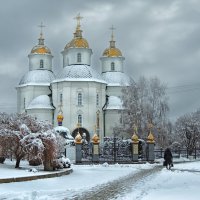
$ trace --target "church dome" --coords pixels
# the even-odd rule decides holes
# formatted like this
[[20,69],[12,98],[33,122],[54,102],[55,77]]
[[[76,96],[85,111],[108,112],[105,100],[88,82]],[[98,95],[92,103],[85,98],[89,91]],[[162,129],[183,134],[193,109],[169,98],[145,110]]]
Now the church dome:
[[54,109],[54,108],[51,103],[50,98],[49,96],[45,95],[41,95],[37,97],[32,100],[26,109]]
[[82,18],[80,15],[80,14],[75,18],[77,19],[77,23],[76,30],[74,34],[74,38],[65,46],[65,49],[72,48],[89,48],[89,45],[86,39],[82,37],[82,32],[81,28],[80,21]]
[[105,72],[107,73],[102,73],[102,75],[103,79],[107,82],[108,86],[129,86],[132,81],[132,80],[129,76],[122,72]]
[[122,55],[121,51],[117,48],[109,48],[105,49],[102,56],[109,57],[121,57]]
[[36,46],[32,48],[31,53],[34,54],[51,54],[51,52],[49,48],[43,45],[36,45]]
[[38,45],[34,46],[31,51],[31,54],[51,54],[51,52],[49,48],[44,45],[44,40],[43,35],[42,28],[45,27],[45,26],[41,24],[40,26],[41,28],[40,36],[38,40]]
[[68,43],[65,47],[65,49],[70,48],[89,48],[89,46],[87,40],[83,38],[73,38],[71,42]]
[[111,29],[112,31],[110,43],[110,47],[105,49],[102,55],[102,56],[109,57],[122,57],[122,55],[121,51],[117,48],[115,47],[114,34],[113,32],[114,28],[112,25]]
[[50,85],[50,84],[55,78],[55,77],[52,71],[46,70],[32,70],[34,71],[30,71],[25,74],[22,78],[19,84],[20,85],[26,85],[24,84],[33,85],[41,85],[39,84],[43,85],[45,84],[46,85]]
[[66,66],[57,77],[57,79],[71,80],[78,81],[94,81],[101,82],[105,83],[105,82],[102,78],[100,74],[91,67],[87,65],[69,65],[71,66]]

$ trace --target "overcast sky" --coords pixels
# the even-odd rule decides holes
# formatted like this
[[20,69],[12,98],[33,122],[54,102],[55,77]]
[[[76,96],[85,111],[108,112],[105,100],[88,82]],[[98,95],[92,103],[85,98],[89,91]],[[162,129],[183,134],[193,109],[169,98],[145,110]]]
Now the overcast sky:
[[100,71],[100,62],[99,58],[109,43],[111,33],[109,29],[113,24],[116,29],[115,34],[116,46],[121,50],[125,60],[125,71],[129,73],[136,82],[140,76],[153,77],[157,77],[168,86],[169,104],[171,110],[169,114],[170,118],[174,119],[183,114],[194,111],[200,107],[200,4],[200,0],[70,0],[0,0],[0,82],[0,112],[16,112],[16,92],[15,88],[24,74],[28,71],[28,56],[33,46],[37,44],[40,31],[38,26],[42,21],[46,26],[44,30],[45,43],[51,50],[54,56],[53,63],[54,69],[60,70],[62,63],[62,58],[60,53],[68,42],[72,39],[76,24],[76,22],[73,18],[79,13],[84,17],[81,23],[84,35],[93,51],[92,66]]

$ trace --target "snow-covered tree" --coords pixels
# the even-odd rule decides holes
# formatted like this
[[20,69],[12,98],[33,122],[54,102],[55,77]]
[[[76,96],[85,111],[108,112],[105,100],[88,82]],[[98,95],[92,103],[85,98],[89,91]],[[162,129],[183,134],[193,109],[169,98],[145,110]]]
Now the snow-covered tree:
[[[141,77],[137,83],[133,83],[128,87],[124,87],[122,90],[122,99],[124,108],[123,115],[123,120],[124,126],[120,128],[133,135],[133,126],[137,126],[140,137],[146,137],[148,133],[148,125],[149,123],[153,124],[155,129],[159,130],[161,134],[162,133],[167,131],[168,124],[167,113],[169,110],[168,104],[167,102],[166,87],[158,78],[154,78],[148,79]],[[159,133],[156,130],[155,133]],[[158,135],[155,136],[158,138]]]
[[1,152],[2,156],[6,157],[12,154],[16,160],[16,168],[18,168],[22,158],[27,158],[28,160],[35,159],[41,159],[43,162],[45,170],[53,170],[53,161],[56,157],[57,153],[57,141],[55,136],[55,132],[52,128],[52,125],[46,122],[42,122],[38,121],[32,117],[25,114],[15,114],[9,115],[4,113],[0,113],[0,142]]
[[200,110],[197,111],[192,113],[186,114],[178,118],[175,124],[175,137],[176,141],[180,143],[181,145],[186,147],[188,150],[189,155],[191,155],[197,145],[197,141],[198,143],[200,140]]

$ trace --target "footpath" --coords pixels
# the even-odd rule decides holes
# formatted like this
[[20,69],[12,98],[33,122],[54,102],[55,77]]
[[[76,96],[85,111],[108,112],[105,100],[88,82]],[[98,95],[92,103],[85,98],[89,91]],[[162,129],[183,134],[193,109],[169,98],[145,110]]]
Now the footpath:
[[[87,200],[85,199],[94,200],[108,200],[112,198],[113,199],[122,193],[126,193],[128,191],[139,181],[141,181],[146,178],[146,177],[159,172],[163,167],[162,165],[158,165],[150,169],[144,169],[138,172],[139,173],[134,173],[124,177],[117,180],[115,180],[106,184],[101,185],[98,187],[91,188],[91,189],[81,194],[73,196],[73,200]],[[64,199],[67,200],[69,200],[69,198]]]

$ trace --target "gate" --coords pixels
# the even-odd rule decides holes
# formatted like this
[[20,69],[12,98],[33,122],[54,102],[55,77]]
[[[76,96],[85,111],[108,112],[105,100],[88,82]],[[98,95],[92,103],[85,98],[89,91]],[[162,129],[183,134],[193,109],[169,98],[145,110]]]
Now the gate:
[[[132,161],[132,142],[129,138],[129,140],[122,140],[121,138],[113,137],[114,138],[109,137],[105,137],[103,143],[102,142],[99,146],[99,162],[102,163],[106,162],[111,163],[131,163]],[[93,145],[91,142],[87,142],[87,141],[83,139],[82,146],[82,150],[81,148],[82,154],[82,162],[92,162],[92,151]],[[138,151],[139,149],[139,159],[141,160],[145,159],[145,153],[144,146],[142,142],[139,142]]]

